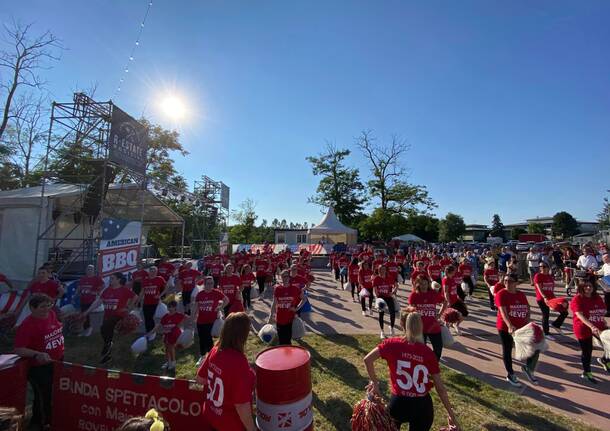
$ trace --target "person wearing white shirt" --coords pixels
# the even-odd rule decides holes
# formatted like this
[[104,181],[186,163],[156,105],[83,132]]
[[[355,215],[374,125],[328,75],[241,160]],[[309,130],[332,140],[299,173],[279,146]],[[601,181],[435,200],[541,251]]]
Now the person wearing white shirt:
[[535,275],[539,272],[539,268],[541,259],[541,255],[534,248],[530,248],[529,252],[526,257],[527,262],[528,266],[528,272],[530,276],[530,282],[531,286],[534,286],[534,282],[533,280]]
[[577,263],[577,267],[583,270],[596,270],[598,267],[598,262],[596,258],[593,254],[591,249],[587,248],[584,254],[579,257]]
[[603,266],[595,273],[599,276],[602,276],[602,280],[598,281],[598,285],[601,286],[604,292],[604,299],[606,306],[606,317],[610,317],[610,254],[605,252],[602,256]]

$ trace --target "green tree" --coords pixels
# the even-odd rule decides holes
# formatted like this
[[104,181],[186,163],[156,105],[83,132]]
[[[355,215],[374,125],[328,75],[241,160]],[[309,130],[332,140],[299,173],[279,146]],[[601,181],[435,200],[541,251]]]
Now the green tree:
[[395,136],[391,140],[389,144],[379,145],[370,131],[363,131],[358,139],[357,144],[368,162],[372,178],[368,182],[369,194],[379,199],[381,208],[405,215],[418,213],[422,210],[427,211],[437,206],[430,197],[425,186],[410,184],[407,180],[407,171],[402,164],[401,160],[409,149],[405,141]]
[[463,218],[460,216],[452,213],[448,213],[445,218],[439,221],[439,240],[442,242],[448,242],[457,241],[465,232],[466,227]]
[[342,223],[349,225],[353,225],[357,217],[363,213],[363,206],[366,201],[364,185],[360,181],[358,169],[345,166],[345,158],[350,155],[350,151],[346,149],[337,149],[334,145],[327,143],[326,152],[314,157],[307,157],[306,160],[311,164],[313,175],[321,177],[316,191],[316,195],[309,198],[308,202],[327,207],[333,207],[337,216]]
[[432,216],[424,214],[417,214],[415,215],[411,215],[406,218],[407,226],[406,231],[401,233],[411,233],[429,242],[438,242],[439,232],[439,220]]
[[505,239],[505,235],[504,226],[499,215],[498,214],[494,214],[492,218],[492,225],[491,229],[489,233],[489,236],[502,238],[503,240]]
[[599,224],[599,228],[602,229],[606,229],[610,228],[610,203],[608,197],[604,198],[604,202],[602,210],[598,215],[597,218]]
[[395,213],[389,210],[381,208],[376,208],[371,215],[362,219],[358,225],[359,236],[362,240],[369,241],[388,241],[393,237],[398,236],[406,232],[408,228],[407,220],[404,216]]
[[553,217],[552,232],[554,236],[558,236],[564,239],[575,235],[579,232],[578,228],[578,224],[575,218],[570,214],[564,211],[556,213]]
[[524,229],[519,227],[516,227],[511,230],[511,238],[514,240],[519,240],[519,236],[522,234],[524,234],[528,232]]
[[543,225],[538,223],[531,223],[531,221],[528,225],[527,231],[529,231],[526,233],[535,234],[546,234],[546,231]]
[[256,229],[255,223],[258,218],[255,211],[256,204],[252,199],[248,198],[240,204],[238,210],[234,211],[233,216],[237,223],[229,228],[229,239],[231,243],[243,243],[248,244],[255,243]]

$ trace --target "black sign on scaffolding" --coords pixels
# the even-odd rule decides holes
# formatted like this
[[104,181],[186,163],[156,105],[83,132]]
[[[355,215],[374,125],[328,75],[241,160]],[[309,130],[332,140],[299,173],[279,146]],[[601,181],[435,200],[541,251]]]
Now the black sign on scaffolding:
[[143,175],[145,174],[147,158],[147,132],[144,126],[120,109],[113,105],[112,113],[111,128],[109,136],[109,160],[118,165],[132,170]]

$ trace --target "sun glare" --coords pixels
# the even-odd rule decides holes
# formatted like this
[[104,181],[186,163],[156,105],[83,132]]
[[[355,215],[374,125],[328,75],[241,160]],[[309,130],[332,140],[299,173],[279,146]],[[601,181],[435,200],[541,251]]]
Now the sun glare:
[[183,100],[175,96],[171,95],[169,96],[165,96],[160,102],[160,106],[162,111],[166,116],[172,120],[177,121],[182,120],[186,117],[187,113],[187,109],[185,104]]

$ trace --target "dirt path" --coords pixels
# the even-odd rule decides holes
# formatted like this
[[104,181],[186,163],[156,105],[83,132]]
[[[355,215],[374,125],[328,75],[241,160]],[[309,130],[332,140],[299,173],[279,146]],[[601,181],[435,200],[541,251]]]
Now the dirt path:
[[[601,430],[610,430],[610,375],[606,374],[595,361],[592,366],[593,372],[600,382],[596,385],[585,384],[581,379],[580,350],[572,332],[571,316],[564,323],[564,335],[558,335],[556,341],[551,341],[549,350],[541,356],[537,373],[540,383],[537,387],[528,383],[516,362],[514,368],[523,385],[522,389],[515,389],[505,381],[505,372],[501,357],[501,348],[495,326],[495,313],[490,311],[486,300],[476,299],[467,304],[471,314],[463,325],[464,330],[454,348],[444,350],[442,362],[447,366],[501,388],[518,392],[539,403],[597,427]],[[316,280],[309,295],[314,311],[305,321],[309,330],[322,334],[380,334],[376,313],[371,317],[361,315],[360,305],[351,301],[350,292],[341,290],[328,271],[315,271]],[[270,301],[256,300],[253,315],[257,329],[267,317]],[[522,284],[519,288],[527,293],[532,309],[532,320],[540,322],[541,318],[532,287]],[[407,286],[401,285],[399,291],[399,299],[402,305],[406,304]],[[601,350],[595,349],[594,358],[600,356]]]

